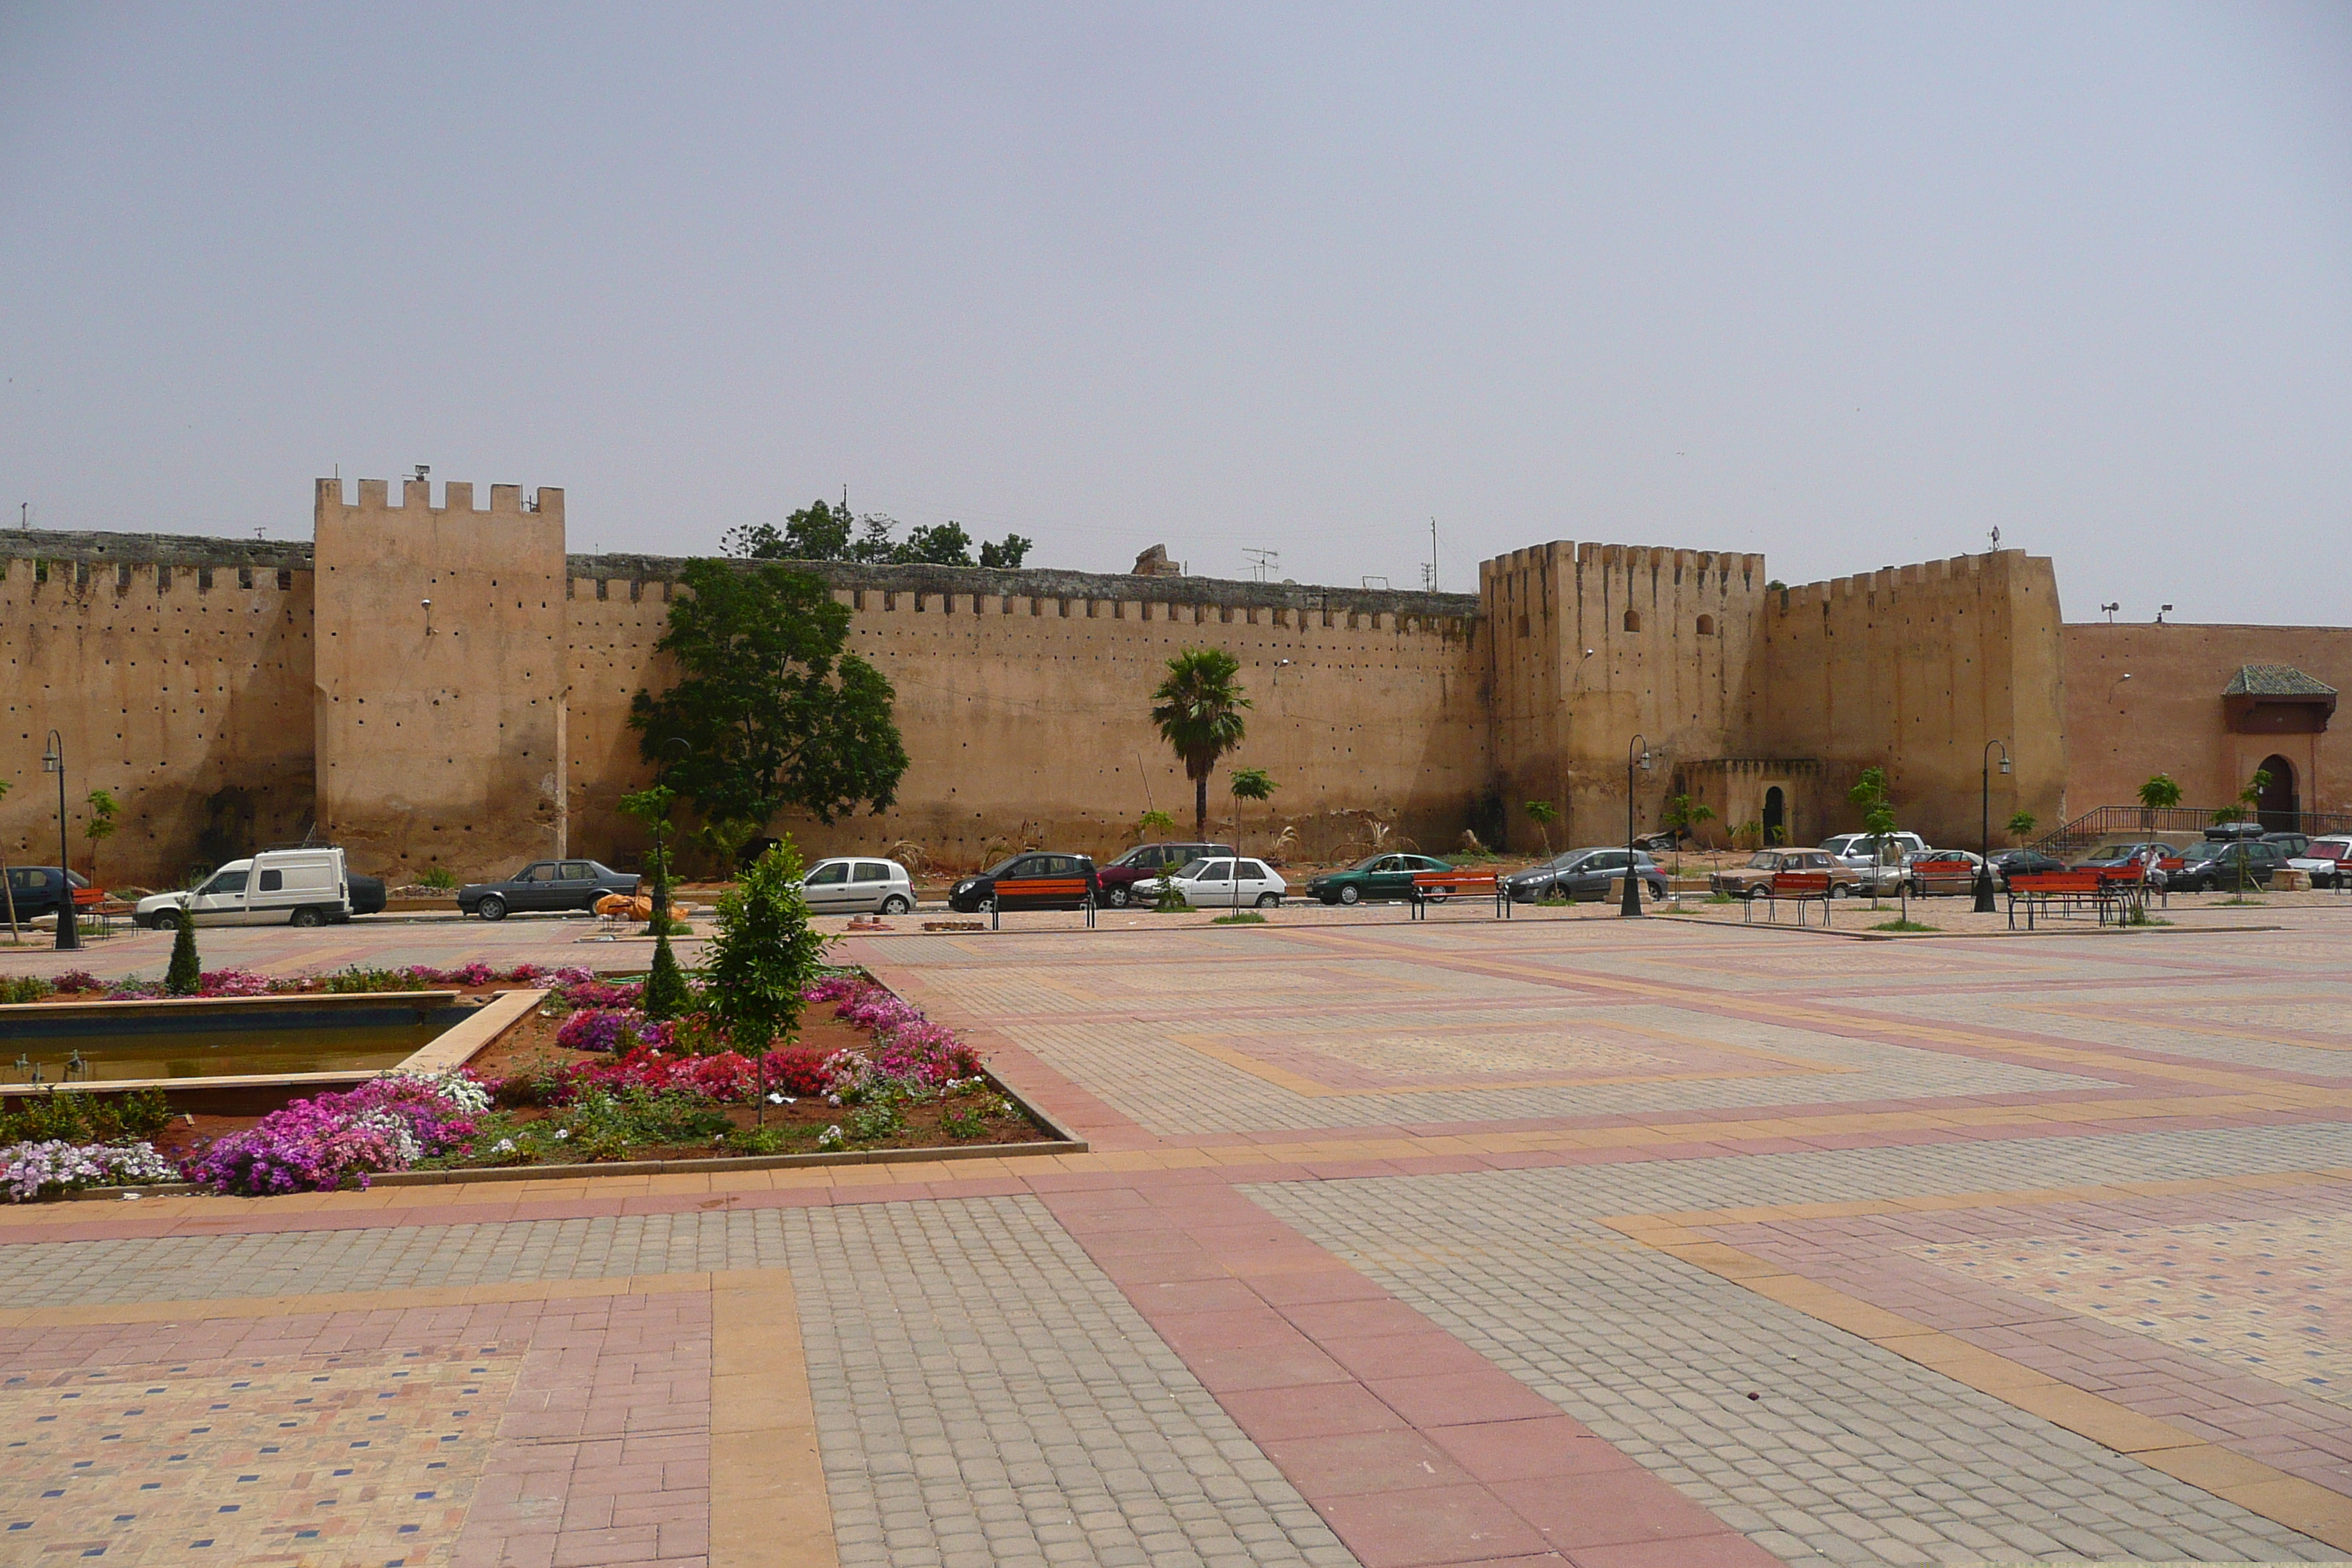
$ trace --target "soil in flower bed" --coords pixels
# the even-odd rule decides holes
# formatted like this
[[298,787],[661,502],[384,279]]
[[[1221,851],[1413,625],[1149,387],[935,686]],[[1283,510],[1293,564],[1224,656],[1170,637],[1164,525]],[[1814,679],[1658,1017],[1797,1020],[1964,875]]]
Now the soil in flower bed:
[[[1013,1145],[1052,1141],[1053,1135],[1019,1112],[985,1116],[979,1135],[959,1135],[941,1124],[949,1112],[971,1109],[968,1098],[948,1102],[922,1101],[901,1106],[902,1128],[887,1136],[856,1142],[858,1150]],[[569,1010],[552,1004],[513,1025],[466,1064],[472,1075],[487,1081],[514,1076],[548,1064],[592,1063],[607,1058],[556,1045],[556,1034]],[[856,1108],[831,1105],[822,1098],[801,1097],[789,1105],[768,1104],[763,1123],[780,1140],[772,1153],[816,1152],[818,1139],[829,1126],[846,1125]],[[220,1136],[249,1129],[259,1117],[199,1114],[178,1117],[153,1142],[158,1151],[174,1159],[185,1158]],[[812,1004],[804,1012],[795,1045],[829,1052],[845,1049],[865,1056],[872,1039],[865,1031],[839,1020],[833,1004]],[[624,1159],[646,1161],[740,1157],[751,1151],[731,1145],[729,1139],[677,1144],[631,1144]],[[753,1105],[711,1107],[735,1128],[749,1131],[762,1123]],[[499,1113],[516,1124],[560,1117],[560,1110],[525,1106]],[[476,1159],[467,1165],[495,1165],[497,1158]],[[487,991],[516,989],[510,984],[482,988]]]

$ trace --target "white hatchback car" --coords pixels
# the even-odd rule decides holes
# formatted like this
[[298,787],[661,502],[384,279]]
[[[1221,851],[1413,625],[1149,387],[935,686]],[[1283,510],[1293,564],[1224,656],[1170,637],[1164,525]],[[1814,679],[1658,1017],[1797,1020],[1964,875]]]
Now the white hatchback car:
[[2340,888],[2346,884],[2342,864],[2352,860],[2352,838],[2338,835],[2313,840],[2303,856],[2293,858],[2287,862],[2290,867],[2308,873],[2315,889]]
[[1148,895],[1156,895],[1161,884],[1172,885],[1191,907],[1201,908],[1277,907],[1290,891],[1283,878],[1261,861],[1248,858],[1206,858],[1193,859],[1179,869],[1143,887]]
[[899,863],[869,858],[845,857],[822,860],[809,869],[801,882],[803,896],[812,913],[877,913],[891,915],[908,913],[916,905],[910,873]]

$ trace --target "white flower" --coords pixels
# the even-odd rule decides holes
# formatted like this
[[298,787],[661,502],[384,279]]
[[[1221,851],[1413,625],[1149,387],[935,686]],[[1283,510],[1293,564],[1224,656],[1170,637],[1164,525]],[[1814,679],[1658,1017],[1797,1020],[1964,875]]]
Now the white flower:
[[837,1123],[825,1129],[817,1141],[817,1147],[821,1150],[838,1150],[845,1145],[845,1138],[842,1129]]
[[512,1139],[501,1139],[496,1146],[496,1152],[502,1153],[514,1152],[516,1146]]
[[566,1128],[559,1128],[553,1135],[556,1140],[561,1141],[568,1139],[570,1135],[570,1130]]
[[839,1094],[835,1093],[827,1095],[826,1100],[829,1106],[838,1108],[843,1102]]

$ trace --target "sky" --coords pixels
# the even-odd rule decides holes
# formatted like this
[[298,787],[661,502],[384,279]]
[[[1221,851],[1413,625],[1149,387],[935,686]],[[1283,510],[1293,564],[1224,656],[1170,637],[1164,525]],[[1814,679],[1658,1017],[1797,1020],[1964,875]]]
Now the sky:
[[1298,582],[1420,585],[1435,520],[1439,586],[1475,590],[1478,560],[1553,538],[1760,552],[1792,584],[2003,545],[2055,557],[2068,619],[2124,618],[2341,624],[2352,500],[2352,5],[2304,4],[1354,5],[131,6],[0,1],[0,507],[38,526],[308,537],[312,478],[404,475],[564,488],[573,549],[709,553],[727,529],[845,492],[854,510],[1035,540],[1031,564],[1118,572],[1156,542],[1196,574],[1247,576],[1255,549]]

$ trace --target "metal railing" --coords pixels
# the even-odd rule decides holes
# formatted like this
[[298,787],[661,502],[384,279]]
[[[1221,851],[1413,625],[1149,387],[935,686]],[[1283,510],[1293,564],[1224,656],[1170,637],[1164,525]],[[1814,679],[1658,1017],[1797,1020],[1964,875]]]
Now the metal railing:
[[[2032,847],[2040,852],[2063,859],[2105,838],[2200,838],[2215,821],[2216,808],[2179,806],[2164,807],[2109,805],[2084,814],[2041,838]],[[2299,831],[2313,837],[2352,833],[2352,812],[2249,813],[2272,830]]]

